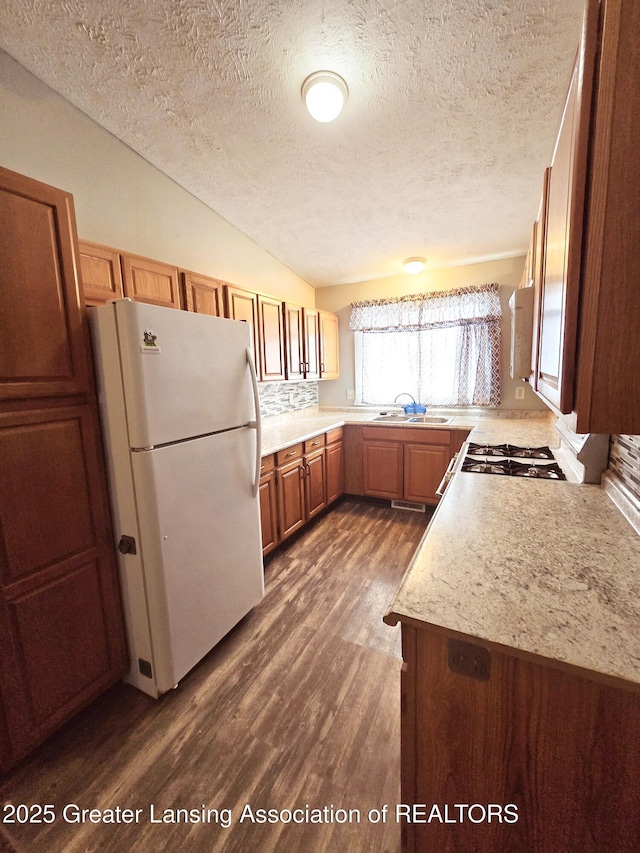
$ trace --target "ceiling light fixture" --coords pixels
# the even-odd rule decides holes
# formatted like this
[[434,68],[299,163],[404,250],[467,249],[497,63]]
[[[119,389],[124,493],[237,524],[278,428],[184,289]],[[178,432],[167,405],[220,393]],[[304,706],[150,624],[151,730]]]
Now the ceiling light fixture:
[[302,84],[302,97],[311,116],[319,122],[330,122],[338,117],[348,97],[348,88],[346,82],[336,73],[329,71],[319,71],[308,76]]
[[403,261],[403,265],[406,271],[411,274],[417,274],[421,272],[424,268],[426,264],[426,259],[421,257],[412,257],[407,259]]

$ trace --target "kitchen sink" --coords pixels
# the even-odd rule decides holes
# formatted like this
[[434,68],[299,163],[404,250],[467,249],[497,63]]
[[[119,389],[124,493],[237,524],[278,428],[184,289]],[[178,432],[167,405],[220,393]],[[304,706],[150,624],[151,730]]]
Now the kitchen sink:
[[402,422],[426,424],[445,424],[450,422],[451,418],[435,416],[423,415],[413,416],[405,414],[389,414],[385,415],[380,415],[373,418],[373,421],[384,422]]
[[396,422],[407,422],[413,419],[411,416],[406,414],[390,414],[386,415],[380,415],[372,419],[375,421]]

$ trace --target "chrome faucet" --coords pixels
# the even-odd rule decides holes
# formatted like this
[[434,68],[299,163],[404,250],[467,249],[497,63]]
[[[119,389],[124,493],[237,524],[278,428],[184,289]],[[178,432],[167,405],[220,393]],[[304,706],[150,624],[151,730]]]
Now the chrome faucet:
[[394,400],[394,403],[397,402],[398,398],[402,396],[409,396],[415,406],[416,405],[416,401],[412,395],[407,392],[403,392],[399,394],[398,394]]

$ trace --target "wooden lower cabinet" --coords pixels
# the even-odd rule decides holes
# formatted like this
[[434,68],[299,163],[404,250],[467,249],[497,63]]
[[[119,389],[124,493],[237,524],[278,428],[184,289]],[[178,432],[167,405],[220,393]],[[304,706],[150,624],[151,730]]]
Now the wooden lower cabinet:
[[261,521],[263,557],[273,550],[279,542],[278,529],[278,515],[275,468],[275,456],[271,455],[262,459],[261,473],[259,487],[259,494]]
[[[263,547],[263,555],[269,553],[277,544],[296,532],[344,493],[343,428],[339,427],[326,433],[284,449],[272,456],[263,458],[260,488]],[[274,530],[275,508],[277,506],[277,523]]]
[[91,405],[78,405],[0,414],[0,492],[3,497],[0,548],[0,716],[6,727],[5,738],[0,738],[0,767],[9,767],[80,709],[125,674],[126,658],[118,581],[96,416]]
[[[582,676],[583,671],[564,668],[540,658],[524,658],[505,650],[479,647],[476,640],[461,646],[461,639],[427,627],[402,624],[403,656],[401,719],[401,801],[412,809],[402,815],[402,848],[405,853],[471,851],[478,853],[534,851],[541,853],[595,853],[640,850],[640,759],[640,693]],[[455,670],[466,660],[476,664],[476,678]]]
[[306,521],[305,512],[305,472],[301,444],[294,448],[278,453],[278,463],[289,454],[291,461],[279,465],[276,469],[277,498],[278,506],[278,523],[280,539],[282,541],[302,527]]
[[437,499],[436,491],[448,466],[451,457],[449,445],[436,445],[405,443],[404,448],[404,500],[419,503],[431,503]]
[[341,427],[327,433],[326,440],[325,459],[326,481],[326,501],[327,505],[331,504],[341,496],[345,490],[344,455],[343,428]]
[[403,462],[404,446],[402,441],[386,440],[380,440],[376,438],[366,438],[363,442],[363,458],[364,494],[368,496],[390,499],[402,499],[404,488]]
[[362,429],[362,494],[392,500],[403,500],[425,504],[436,504],[439,499],[436,492],[452,456],[459,450],[461,436],[467,435],[462,431],[435,430],[380,427],[367,427]]
[[[108,500],[87,325],[78,276],[81,262],[72,195],[0,167],[0,294],[0,586],[0,770],[7,770],[126,672],[127,662],[115,550]],[[117,295],[117,262],[102,258],[106,262],[95,282]]]

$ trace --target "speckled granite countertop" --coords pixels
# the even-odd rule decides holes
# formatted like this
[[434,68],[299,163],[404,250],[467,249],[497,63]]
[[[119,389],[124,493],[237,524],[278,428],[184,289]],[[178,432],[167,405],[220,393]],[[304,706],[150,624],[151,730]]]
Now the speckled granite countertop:
[[[601,677],[640,684],[640,537],[600,486],[456,472],[384,618],[390,625],[402,621],[423,624],[584,670]],[[533,444],[545,436],[543,423],[490,422],[474,431],[472,439]]]
[[493,435],[499,436],[507,423],[511,441],[517,442],[520,434],[524,435],[520,442],[528,441],[555,446],[558,440],[553,425],[553,420],[540,412],[522,412],[515,418],[516,412],[501,414],[497,412],[488,415],[464,414],[446,415],[450,419],[444,424],[415,424],[391,421],[386,424],[373,421],[378,411],[358,408],[334,409],[313,408],[287,415],[265,418],[262,427],[262,455],[266,456],[331,429],[349,423],[401,427],[407,429],[453,429],[474,430],[480,441],[493,441]]
[[[640,537],[600,486],[459,472],[455,473],[384,619],[391,625],[401,621],[427,626],[544,659],[555,664],[576,667],[607,680],[623,680],[640,688]],[[558,446],[553,417],[539,412],[496,412],[484,415],[456,413],[446,425],[416,428],[472,429],[471,439],[479,442]],[[376,412],[357,409],[315,409],[298,415],[264,420],[262,454],[266,455],[346,423],[371,423]],[[417,425],[395,424],[410,429]]]

